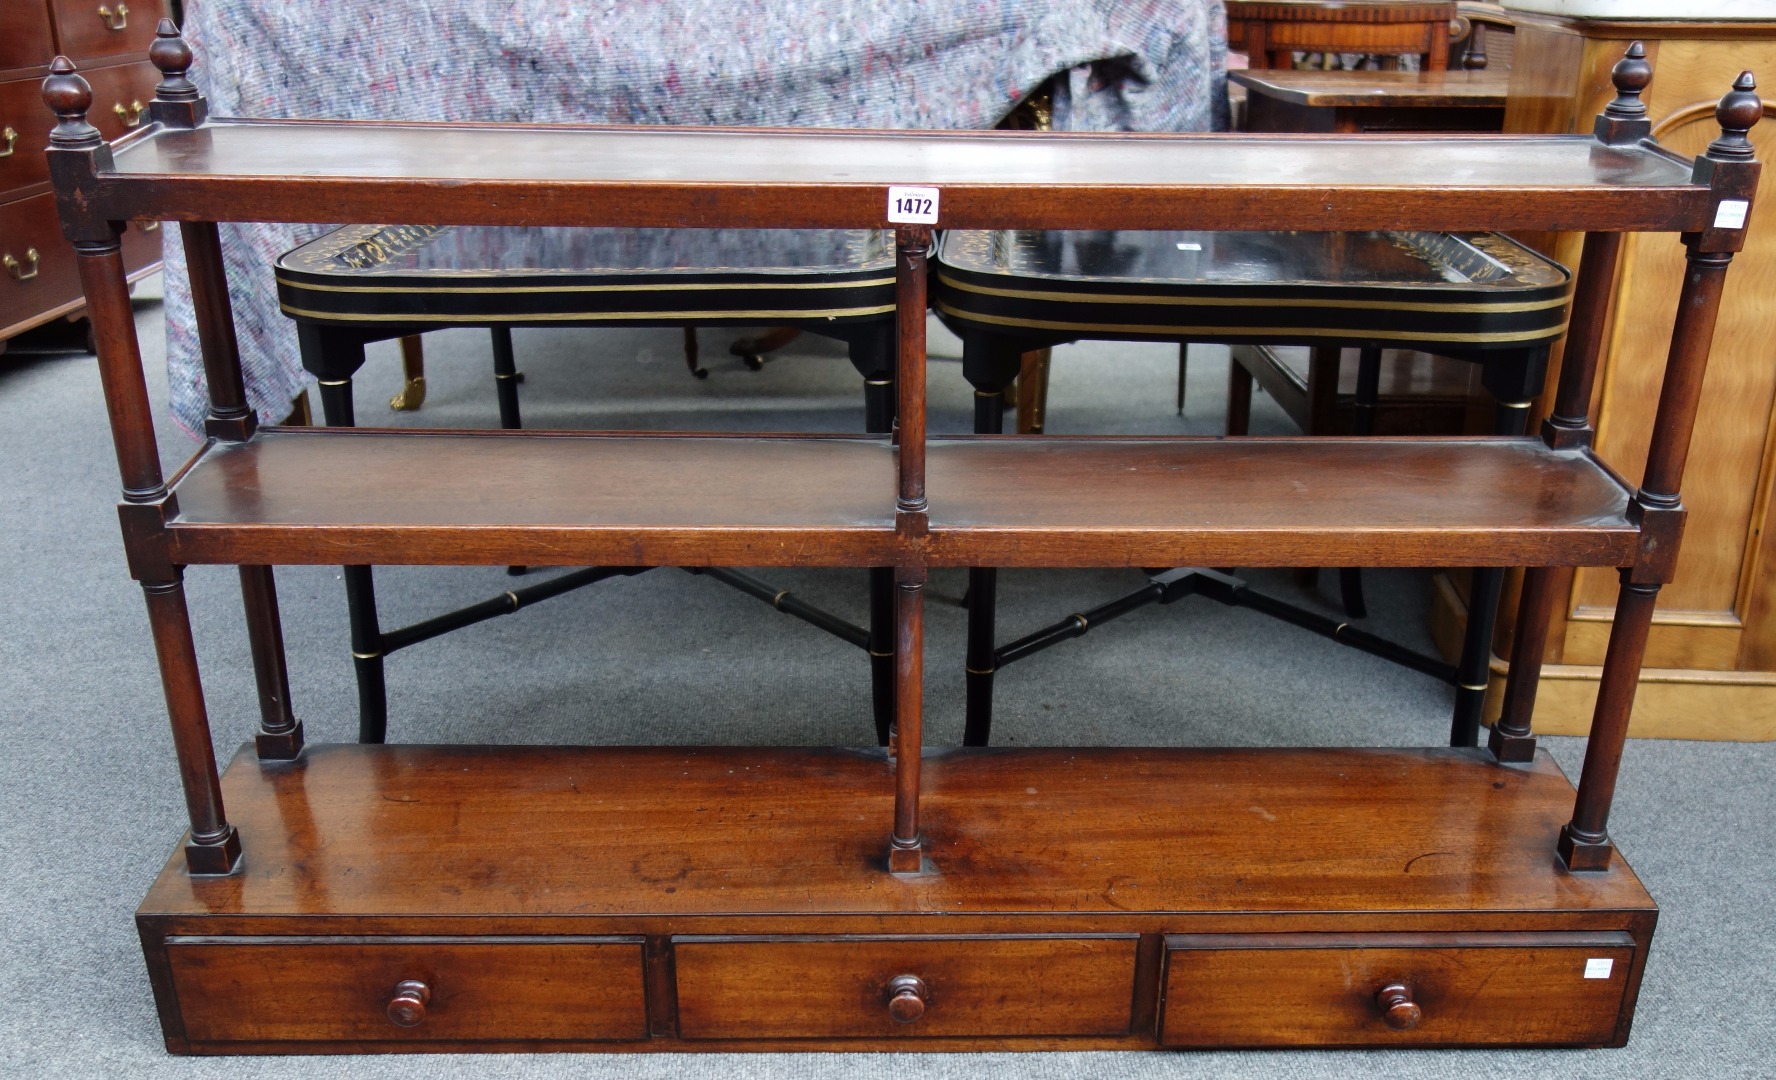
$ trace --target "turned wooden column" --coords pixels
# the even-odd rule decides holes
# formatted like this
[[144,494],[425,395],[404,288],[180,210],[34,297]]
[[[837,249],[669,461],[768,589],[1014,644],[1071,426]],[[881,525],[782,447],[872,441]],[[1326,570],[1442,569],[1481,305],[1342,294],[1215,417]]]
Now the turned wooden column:
[[[257,420],[247,400],[217,223],[185,222],[181,229],[209,399],[205,431],[211,438],[240,442],[252,437]],[[272,568],[264,565],[240,565],[239,572],[262,724],[255,740],[258,753],[264,759],[289,760],[299,755],[303,744],[302,726],[291,709],[288,673]],[[208,109],[188,75],[193,55],[170,20],[162,19],[149,55],[162,77],[151,110],[157,122],[170,127],[192,128],[200,124]]]
[[143,587],[178,759],[190,826],[185,853],[192,874],[226,874],[238,867],[241,844],[225,813],[182,584],[182,568],[169,559],[163,523],[176,512],[176,501],[163,482],[119,239],[123,223],[102,220],[83,210],[100,168],[110,167],[111,150],[86,118],[93,92],[65,57],[57,57],[44,84],[43,99],[58,116],[48,151],[66,236],[73,243],[98,355],[100,374],[124,493],[119,511],[131,573]]
[[896,268],[898,417],[896,431],[898,482],[896,530],[903,542],[906,562],[896,572],[895,704],[896,720],[892,743],[895,765],[895,812],[888,867],[896,875],[918,874],[925,868],[919,812],[922,735],[922,615],[926,570],[919,560],[928,527],[925,475],[927,259],[932,232],[924,226],[900,226],[896,231]]
[[1605,870],[1613,850],[1607,834],[1607,818],[1659,588],[1672,579],[1685,517],[1680,491],[1727,269],[1735,251],[1742,249],[1750,199],[1756,189],[1760,170],[1747,134],[1764,114],[1751,73],[1743,72],[1715,110],[1722,133],[1696,162],[1694,179],[1712,188],[1711,228],[1684,235],[1687,265],[1642,483],[1630,508],[1630,516],[1642,529],[1636,564],[1624,569],[1573,818],[1561,831],[1558,848],[1563,861],[1573,870]]

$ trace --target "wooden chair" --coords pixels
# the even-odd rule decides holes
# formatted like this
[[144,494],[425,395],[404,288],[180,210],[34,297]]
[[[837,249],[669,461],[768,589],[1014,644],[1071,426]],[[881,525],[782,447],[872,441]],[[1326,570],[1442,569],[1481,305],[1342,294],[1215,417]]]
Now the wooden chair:
[[[847,343],[851,362],[864,379],[867,432],[889,432],[894,421],[894,248],[892,235],[878,230],[709,230],[351,225],[287,252],[274,267],[282,309],[297,322],[304,366],[318,378],[325,420],[330,427],[355,425],[352,383],[369,343],[449,327],[490,327],[501,428],[522,427],[511,329],[516,326],[674,326],[693,336],[698,326],[796,327]],[[360,707],[360,741],[381,742],[387,730],[385,657],[393,651],[610,577],[641,572],[647,567],[593,567],[574,571],[408,627],[390,630],[380,626],[371,566],[344,566]],[[871,571],[869,628],[859,628],[742,572],[720,568],[697,569],[866,650],[870,659],[877,738],[885,743],[893,716],[893,570]]]
[[[1564,268],[1498,234],[1429,233],[972,232],[947,232],[937,255],[932,297],[939,315],[964,340],[964,374],[976,390],[975,432],[997,435],[1004,424],[998,398],[1018,372],[1023,353],[1080,339],[1358,346],[1366,353],[1360,397],[1373,402],[1380,344],[1430,349],[1479,364],[1482,382],[1496,399],[1494,431],[1520,435],[1544,379],[1549,344],[1563,332],[1570,276]],[[1501,570],[1475,570],[1474,603],[1461,658],[1454,667],[1353,632],[1344,624],[1200,578],[1157,578],[1135,594],[1002,646],[995,639],[996,570],[981,566],[970,571],[966,744],[984,746],[990,733],[993,679],[1002,666],[1142,606],[1197,591],[1265,610],[1351,645],[1441,676],[1458,687],[1451,742],[1465,746],[1476,738]]]

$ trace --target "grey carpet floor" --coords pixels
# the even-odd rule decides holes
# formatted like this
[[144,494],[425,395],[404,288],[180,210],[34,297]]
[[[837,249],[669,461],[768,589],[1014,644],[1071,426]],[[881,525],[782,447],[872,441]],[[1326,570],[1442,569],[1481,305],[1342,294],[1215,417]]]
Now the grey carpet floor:
[[[0,531],[0,594],[11,596],[0,648],[0,1074],[9,1077],[670,1077],[716,1075],[806,1077],[1521,1077],[1744,1077],[1776,1075],[1773,745],[1635,741],[1627,753],[1611,831],[1663,909],[1629,1047],[1595,1052],[1256,1053],[513,1056],[178,1059],[164,1054],[130,915],[183,829],[183,813],[142,603],[125,571],[113,508],[118,483],[92,359],[11,355],[0,358],[0,434],[7,527]],[[855,650],[707,579],[664,569],[607,583],[412,649],[391,659],[391,740],[432,742],[862,744],[870,740],[865,666]],[[1138,613],[1009,670],[1000,680],[996,740],[1013,744],[1234,745],[1427,745],[1443,737],[1450,700],[1448,688],[1255,615],[1198,600]],[[700,383],[683,373],[676,332],[519,331],[529,425],[855,431],[862,423],[858,381],[836,347],[806,338],[758,374],[719,354],[732,335],[704,334],[713,375]],[[1056,357],[1050,429],[1057,432],[1215,432],[1223,402],[1225,352],[1201,349],[1193,359],[1187,417],[1172,414],[1173,350],[1124,346],[1065,350]],[[352,738],[355,704],[338,570],[295,567],[278,572],[296,707],[314,741]],[[495,413],[484,337],[456,331],[430,336],[430,401],[416,417],[382,408],[398,377],[391,349],[378,347],[359,384],[359,419],[374,424],[489,425]],[[193,568],[187,582],[218,749],[224,759],[250,735],[256,717],[235,576],[224,568]],[[957,742],[961,731],[962,577],[936,574],[927,611],[928,740]],[[1002,634],[1028,630],[1139,585],[1136,574],[1086,571],[1005,573],[1001,591]],[[393,568],[378,575],[390,624],[509,588],[501,569]],[[1373,629],[1426,648],[1426,576],[1400,571],[1369,573]],[[932,430],[965,431],[971,405],[952,341],[934,340]],[[861,622],[865,603],[859,574],[769,571],[771,578]],[[159,309],[150,299],[137,309],[154,395],[164,402]],[[1268,591],[1324,607],[1326,596],[1298,590],[1287,573],[1253,576]],[[190,454],[190,439],[166,427],[160,441],[169,468]],[[1569,775],[1576,774],[1582,740],[1545,740]],[[1287,431],[1282,413],[1260,398],[1254,430]]]

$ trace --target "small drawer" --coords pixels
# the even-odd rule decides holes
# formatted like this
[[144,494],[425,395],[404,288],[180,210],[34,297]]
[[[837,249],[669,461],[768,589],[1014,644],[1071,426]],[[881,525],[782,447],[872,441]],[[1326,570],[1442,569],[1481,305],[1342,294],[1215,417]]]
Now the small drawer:
[[148,111],[159,81],[159,73],[150,62],[138,62],[84,70],[82,74],[92,88],[93,98],[87,117],[107,141],[115,141],[139,126],[150,122]]
[[403,1042],[642,1039],[647,1036],[641,939],[504,939],[489,941],[393,938],[337,940],[168,940],[167,956],[185,1037],[196,1043],[353,1040]]
[[33,78],[0,83],[0,199],[19,189],[47,182],[48,174],[45,150],[55,117],[44,104],[41,95],[41,79]]
[[678,938],[674,944],[680,1035],[688,1040],[803,1037],[1033,1036],[1122,1034],[1130,1030],[1136,936],[1104,935],[1072,937],[816,938]]
[[1599,1046],[1619,1043],[1618,1027],[1632,971],[1636,945],[1626,933],[1547,933],[1448,935],[1185,935],[1168,937],[1161,1040],[1164,1045],[1197,1047],[1464,1046],[1511,1044]]
[[47,192],[0,206],[0,330],[80,299],[80,289],[73,251],[61,233],[53,194]]
[[[47,7],[38,0],[8,0],[0,9],[0,71],[34,68],[45,69],[56,53]],[[8,122],[3,116],[0,122]]]
[[95,58],[119,56],[144,57],[154,39],[157,21],[167,14],[164,0],[51,0],[60,52],[78,63]]

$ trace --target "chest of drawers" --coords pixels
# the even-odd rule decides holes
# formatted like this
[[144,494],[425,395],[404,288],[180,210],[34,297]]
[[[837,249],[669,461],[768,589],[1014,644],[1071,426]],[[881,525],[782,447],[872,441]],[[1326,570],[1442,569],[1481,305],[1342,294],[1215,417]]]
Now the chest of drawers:
[[[0,273],[0,352],[8,338],[59,316],[75,313],[83,307],[73,254],[60,238],[44,153],[52,118],[41,106],[40,86],[55,55],[67,55],[83,68],[96,94],[92,119],[109,141],[142,124],[159,74],[143,59],[157,20],[166,14],[164,0],[110,0],[13,0],[0,13]],[[122,249],[131,281],[153,271],[161,262],[157,223],[133,223],[125,232]]]

